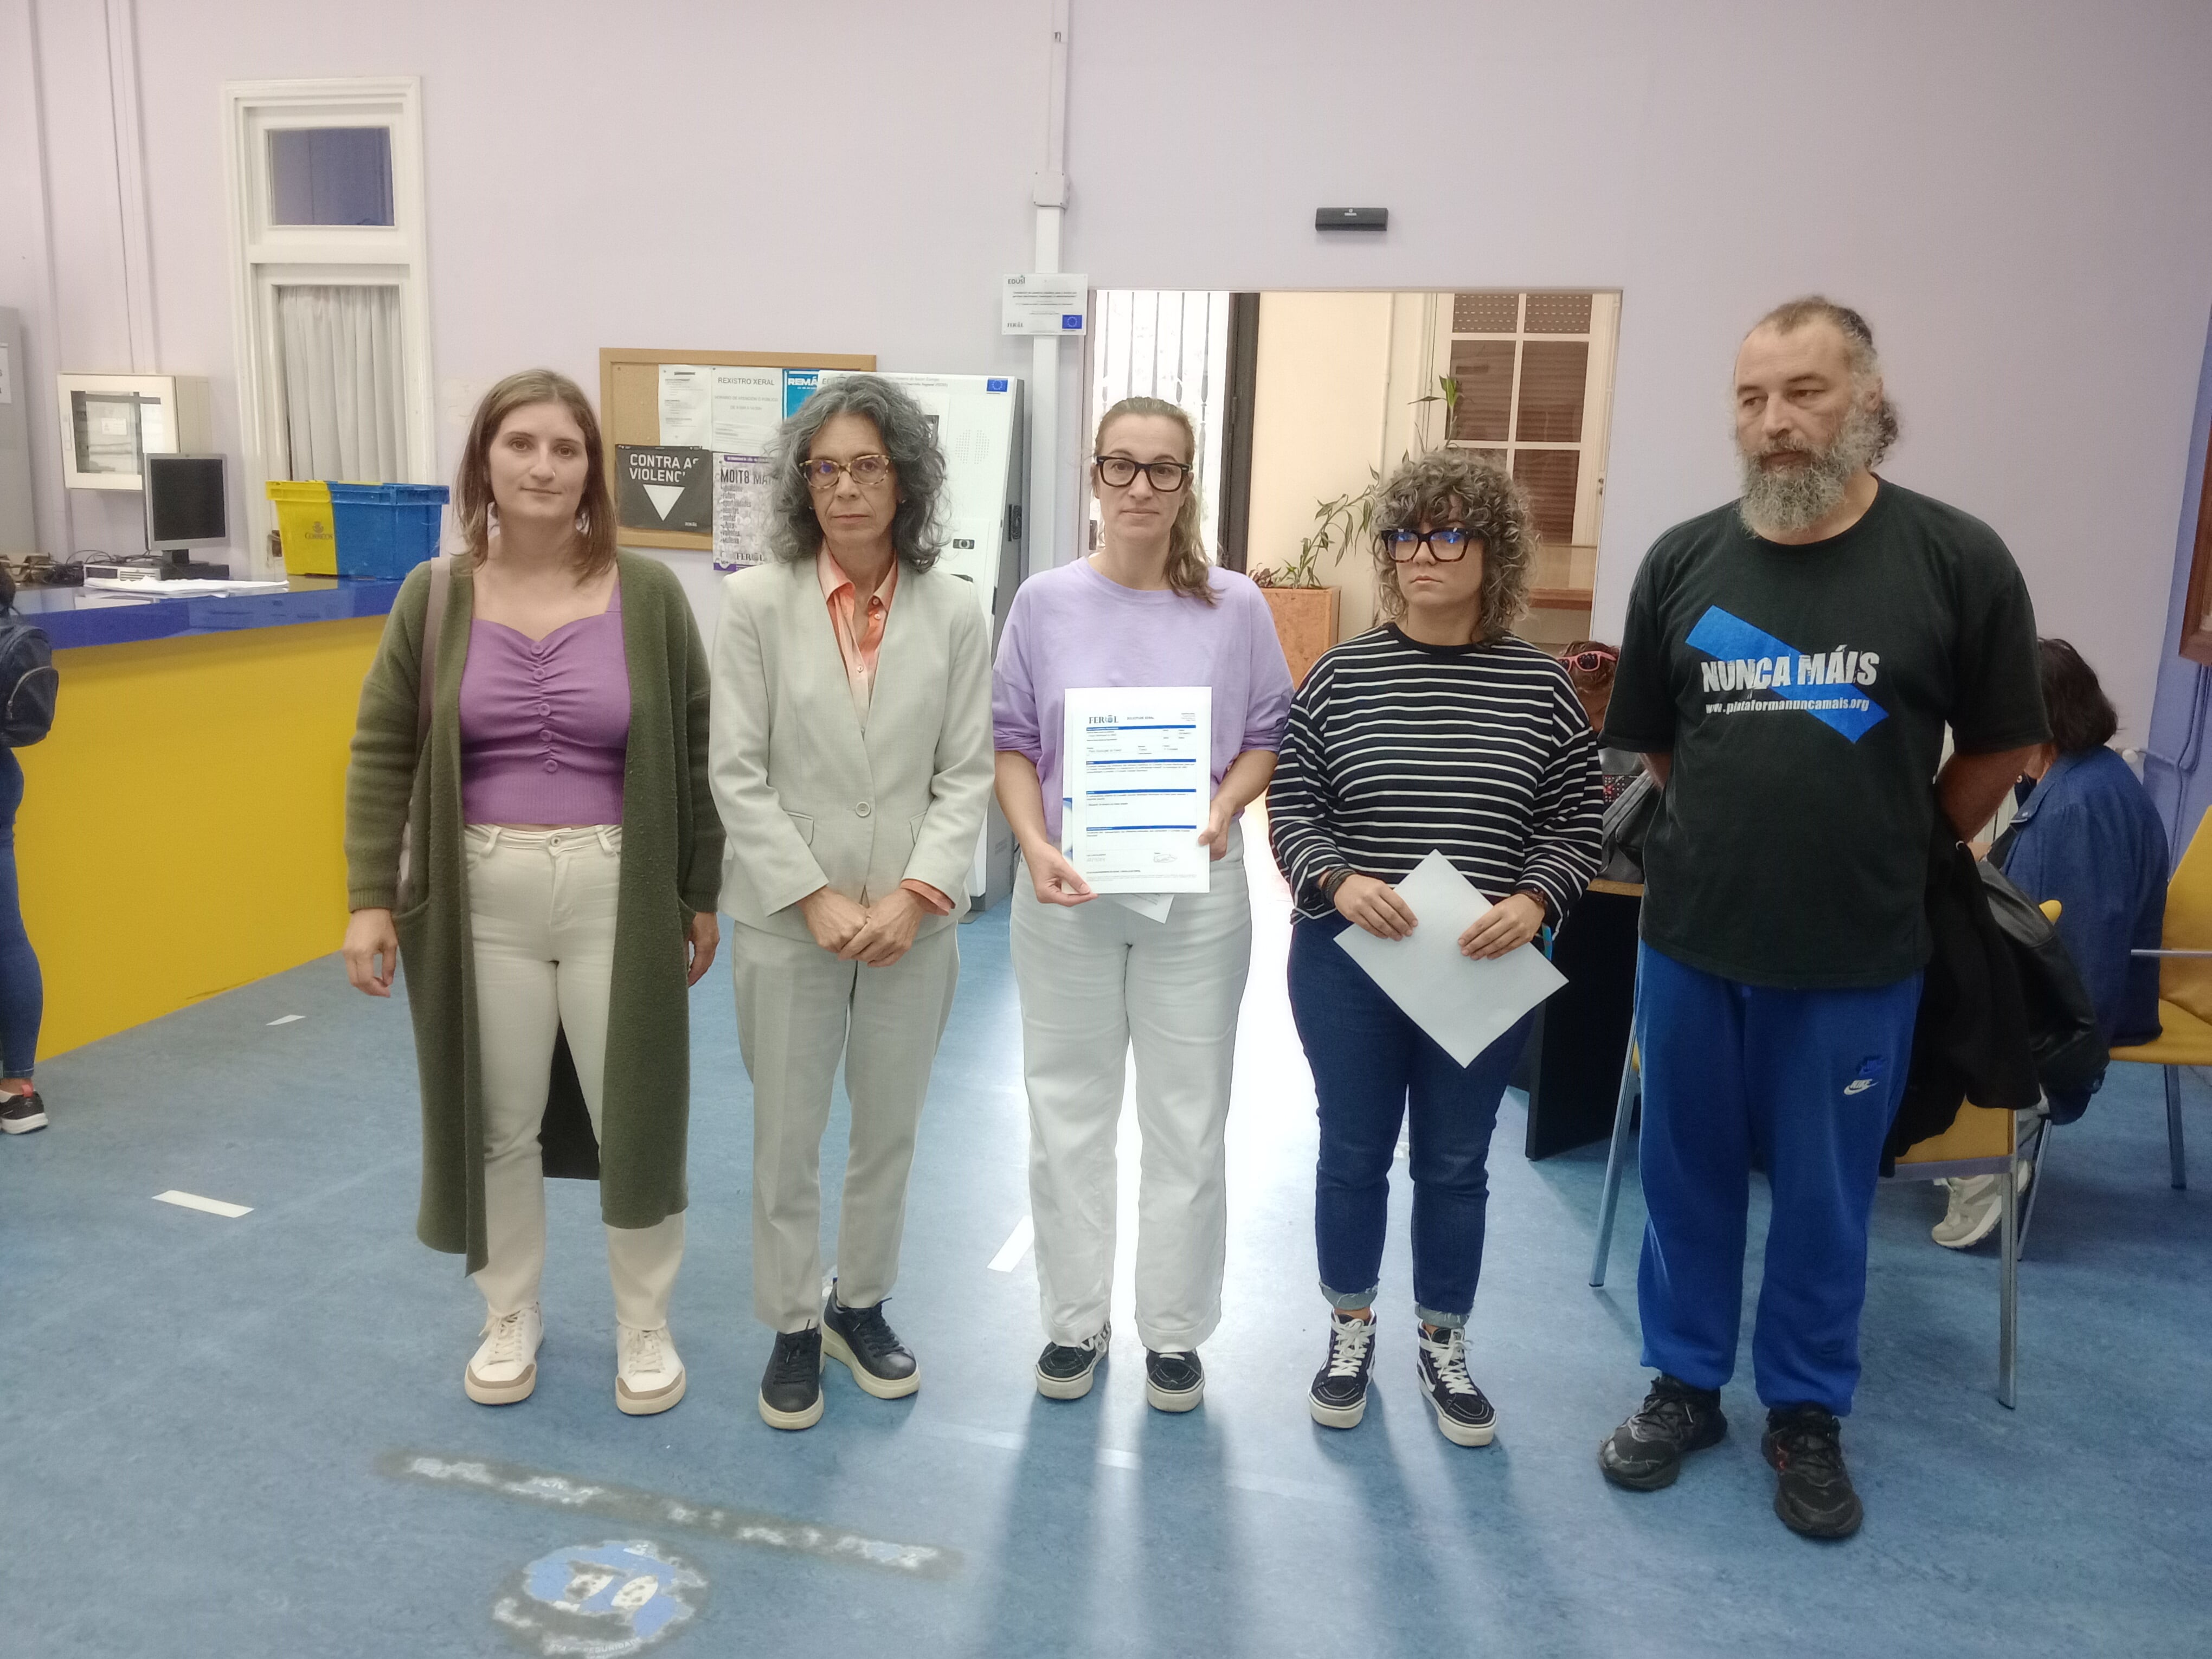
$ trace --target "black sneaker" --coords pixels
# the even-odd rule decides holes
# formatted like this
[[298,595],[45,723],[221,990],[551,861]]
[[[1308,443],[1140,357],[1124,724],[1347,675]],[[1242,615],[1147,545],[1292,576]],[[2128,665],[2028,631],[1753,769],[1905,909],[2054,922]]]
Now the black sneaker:
[[1348,1429],[1357,1426],[1364,1416],[1372,1361],[1375,1324],[1373,1318],[1332,1313],[1328,1358],[1315,1378],[1310,1392],[1310,1412],[1315,1422],[1328,1428]]
[[823,1337],[819,1328],[809,1328],[799,1332],[778,1334],[762,1382],[758,1404],[761,1416],[772,1428],[797,1431],[812,1427],[819,1419],[823,1410],[819,1376],[823,1366]]
[[1839,1420],[1827,1410],[1810,1403],[1771,1408],[1761,1450],[1779,1475],[1773,1508],[1785,1525],[1802,1536],[1838,1540],[1853,1534],[1862,1524],[1863,1511],[1845,1467],[1841,1449]]
[[1041,1395],[1059,1400],[1081,1399],[1091,1390],[1097,1367],[1106,1357],[1110,1345],[1110,1322],[1092,1338],[1079,1345],[1047,1344],[1036,1366],[1036,1386]]
[[1454,1327],[1436,1337],[1424,1323],[1419,1328],[1418,1366],[1420,1382],[1436,1413],[1440,1431],[1455,1444],[1473,1448],[1490,1443],[1495,1432],[1495,1410],[1470,1377],[1467,1370],[1463,1328]]
[[0,1097],[0,1130],[11,1134],[25,1133],[46,1128],[48,1120],[41,1097],[33,1091],[25,1094],[8,1093]]
[[1611,1483],[1635,1491],[1655,1491],[1672,1484],[1678,1476],[1683,1456],[1718,1443],[1728,1432],[1718,1391],[1697,1389],[1667,1373],[1656,1376],[1641,1407],[1600,1445],[1599,1458],[1601,1472]]
[[1170,1413],[1186,1413],[1201,1403],[1204,1389],[1204,1373],[1198,1356],[1194,1352],[1161,1352],[1146,1350],[1146,1398],[1155,1409]]
[[821,1342],[825,1354],[846,1364],[861,1389],[878,1398],[891,1399],[913,1395],[919,1388],[918,1362],[888,1324],[883,1312],[883,1303],[860,1309],[846,1308],[836,1301],[834,1287],[824,1305]]

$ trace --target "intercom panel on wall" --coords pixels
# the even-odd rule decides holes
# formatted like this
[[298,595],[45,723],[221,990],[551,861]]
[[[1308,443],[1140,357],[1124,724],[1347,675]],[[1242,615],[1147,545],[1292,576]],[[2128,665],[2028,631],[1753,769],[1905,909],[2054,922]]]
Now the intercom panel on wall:
[[13,308],[0,307],[0,557],[21,558],[37,550],[30,465],[27,394],[20,316]]

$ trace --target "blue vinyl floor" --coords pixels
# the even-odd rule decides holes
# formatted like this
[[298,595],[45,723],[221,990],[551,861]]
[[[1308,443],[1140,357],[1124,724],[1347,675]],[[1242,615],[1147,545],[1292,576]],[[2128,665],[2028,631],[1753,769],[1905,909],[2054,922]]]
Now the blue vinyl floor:
[[[1374,1405],[1350,1434],[1315,1428],[1303,1401],[1323,1340],[1310,1238],[1312,1095],[1281,991],[1285,903],[1255,858],[1256,948],[1231,1121],[1229,1289],[1202,1410],[1170,1419],[1144,1407],[1140,1349],[1126,1335],[1091,1399],[1044,1402],[1030,1381],[1039,1337],[1030,1260],[992,1268],[1025,1214],[1025,1126],[1004,907],[963,930],[963,975],[924,1124],[894,1322],[921,1355],[926,1383],[911,1401],[876,1401],[831,1366],[823,1424],[799,1436],[768,1430],[754,1407],[769,1339],[748,1311],[749,1098],[722,966],[696,993],[690,1249],[672,1316],[690,1397],[665,1417],[626,1419],[612,1402],[612,1312],[592,1188],[555,1183],[540,1385],[520,1407],[476,1407],[459,1386],[482,1312],[457,1262],[413,1241],[418,1164],[413,1064],[404,1008],[350,994],[333,958],[250,986],[43,1066],[53,1127],[0,1145],[0,1654],[60,1658],[625,1653],[634,1636],[672,1656],[1435,1655],[2207,1655],[2212,1644],[2212,1115],[2201,1082],[2186,1085],[2201,1188],[2169,1190],[2156,1075],[2125,1066],[2052,1153],[2023,1278],[2020,1409],[1994,1401],[1997,1263],[1928,1243],[1942,1203],[1929,1186],[1887,1186],[1877,1201],[1864,1384],[1845,1438],[1869,1519],[1847,1544],[1808,1544],[1776,1522],[1747,1374],[1726,1393],[1734,1431],[1665,1493],[1632,1496],[1601,1481],[1595,1447],[1642,1394],[1632,1279],[1641,1212],[1631,1182],[1608,1288],[1584,1285],[1603,1149],[1531,1165],[1521,1157],[1522,1103],[1510,1096],[1496,1137],[1490,1254],[1471,1331],[1475,1373],[1500,1411],[1498,1442],[1483,1451],[1448,1445],[1416,1394],[1401,1184]],[[232,1219],[151,1201],[171,1188],[253,1206]],[[842,1112],[823,1162],[834,1194]]]

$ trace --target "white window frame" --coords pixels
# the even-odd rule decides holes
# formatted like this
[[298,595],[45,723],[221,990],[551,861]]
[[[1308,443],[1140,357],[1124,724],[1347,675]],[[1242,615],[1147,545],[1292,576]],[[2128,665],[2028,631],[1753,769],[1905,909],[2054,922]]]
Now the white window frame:
[[[275,293],[281,284],[395,286],[401,295],[404,482],[435,482],[435,430],[427,264],[427,228],[419,77],[389,77],[228,82],[222,88],[234,323],[249,553],[257,573],[272,568],[267,544],[275,520],[264,486],[288,454]],[[393,226],[285,226],[270,223],[270,134],[278,129],[382,126],[390,133]]]

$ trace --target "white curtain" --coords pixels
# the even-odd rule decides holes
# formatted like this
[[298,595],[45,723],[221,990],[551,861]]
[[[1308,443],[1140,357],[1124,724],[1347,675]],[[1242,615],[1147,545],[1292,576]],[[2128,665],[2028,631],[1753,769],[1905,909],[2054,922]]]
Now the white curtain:
[[290,478],[362,482],[399,481],[404,475],[399,289],[389,285],[279,286],[276,295]]

